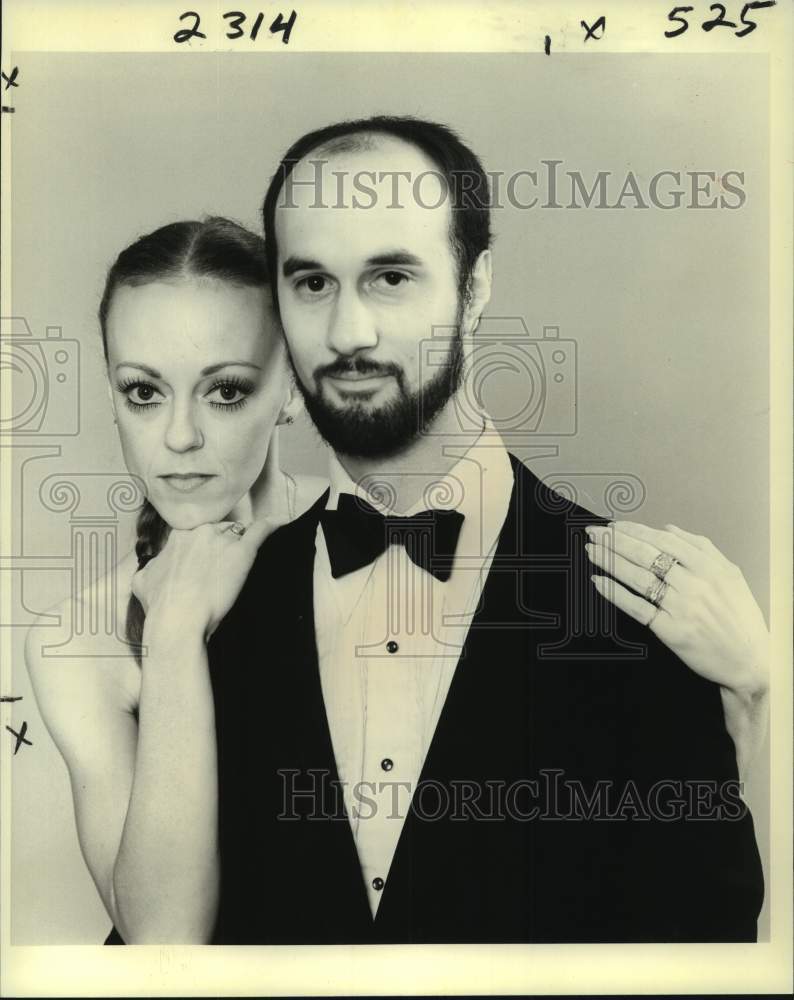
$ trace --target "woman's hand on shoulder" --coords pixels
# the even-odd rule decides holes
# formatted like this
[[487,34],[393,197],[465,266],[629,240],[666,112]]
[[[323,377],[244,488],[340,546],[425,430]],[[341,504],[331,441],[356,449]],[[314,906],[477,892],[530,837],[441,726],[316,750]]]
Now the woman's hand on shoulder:
[[206,641],[233,605],[247,577],[261,544],[280,524],[272,518],[260,517],[245,528],[238,522],[223,522],[203,525],[187,530],[172,529],[162,551],[132,577],[132,591],[141,603],[146,614],[145,636],[148,643],[154,637],[200,634]]
[[764,617],[739,567],[731,562],[707,537],[694,534],[670,524],[662,531],[636,522],[617,521],[608,526],[594,526],[588,530],[591,540],[586,549],[591,562],[614,576],[593,576],[597,591],[650,630],[696,673],[720,686],[726,726],[736,746],[739,769],[742,774],[757,754],[767,732],[770,638]]
[[[748,698],[764,694],[768,685],[769,635],[764,618],[739,567],[729,561],[709,539],[670,525],[663,531],[635,522],[617,521],[608,526],[595,526],[588,529],[592,541],[587,548],[590,559],[627,586],[603,576],[593,577],[599,592],[649,628],[696,673]],[[652,604],[649,588],[661,586],[654,567],[659,556],[666,555],[670,567],[663,571],[664,586]]]

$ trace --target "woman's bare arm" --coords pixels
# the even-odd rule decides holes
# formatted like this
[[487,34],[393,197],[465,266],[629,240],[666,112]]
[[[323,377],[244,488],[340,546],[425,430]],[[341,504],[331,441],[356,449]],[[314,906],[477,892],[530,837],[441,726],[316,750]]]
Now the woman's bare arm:
[[[78,838],[83,856],[110,918],[117,920],[112,888],[112,877],[128,806],[134,769],[137,738],[137,723],[134,715],[138,669],[132,658],[87,657],[83,659],[46,657],[42,650],[57,639],[58,628],[35,624],[27,636],[25,651],[26,663],[41,716],[67,766],[71,784]],[[71,620],[70,601],[53,610],[66,622]]]
[[[149,645],[140,670],[132,657],[55,658],[44,655],[44,647],[57,641],[61,630],[43,624],[32,627],[26,640],[26,661],[40,713],[69,771],[80,849],[111,920],[127,943],[200,943],[211,939],[217,902],[218,870],[216,838],[217,803],[214,714],[202,631],[194,629],[195,642],[189,642],[189,629],[173,621],[165,636],[146,627],[144,639]],[[70,601],[53,610],[65,622],[72,620]]]
[[739,776],[744,782],[752,776],[753,767],[760,758],[760,752],[766,741],[769,723],[769,689],[767,681],[760,681],[756,687],[745,690],[735,690],[723,687],[720,690],[725,718],[726,728],[735,745]]
[[217,774],[213,700],[202,631],[171,621],[165,629],[148,622],[143,633],[147,654],[143,658],[137,747],[128,809],[111,883],[118,930],[127,943],[206,943],[211,939],[218,904],[219,866],[217,839]]
[[213,697],[205,642],[237,598],[261,543],[276,525],[262,518],[241,534],[229,531],[229,525],[205,524],[191,530],[172,530],[162,551],[132,578],[132,589],[146,611],[137,747],[129,805],[113,874],[113,900],[120,933],[128,943],[204,943],[211,939],[217,913],[219,892],[217,753]]

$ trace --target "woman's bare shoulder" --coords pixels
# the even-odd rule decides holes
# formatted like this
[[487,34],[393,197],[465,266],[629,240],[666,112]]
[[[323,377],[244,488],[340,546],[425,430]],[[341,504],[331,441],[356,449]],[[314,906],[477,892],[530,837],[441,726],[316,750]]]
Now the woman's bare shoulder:
[[132,576],[138,565],[132,552],[104,575],[76,594],[70,595],[40,615],[28,631],[25,646],[25,661],[42,715],[49,724],[52,717],[79,710],[77,706],[99,701],[130,712],[137,707],[140,688],[140,671],[123,638]]

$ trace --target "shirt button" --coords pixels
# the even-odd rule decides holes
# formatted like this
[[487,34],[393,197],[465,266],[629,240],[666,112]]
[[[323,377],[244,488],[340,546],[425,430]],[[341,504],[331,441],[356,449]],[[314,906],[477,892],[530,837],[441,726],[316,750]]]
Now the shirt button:
[[394,764],[393,760],[387,757],[381,761],[381,768],[385,771],[389,771],[393,768]]
[[387,650],[391,655],[397,652],[399,648],[398,642],[391,640],[385,645]]
[[375,890],[379,891],[383,889],[385,883],[383,879],[379,877],[377,877],[372,880],[372,886]]

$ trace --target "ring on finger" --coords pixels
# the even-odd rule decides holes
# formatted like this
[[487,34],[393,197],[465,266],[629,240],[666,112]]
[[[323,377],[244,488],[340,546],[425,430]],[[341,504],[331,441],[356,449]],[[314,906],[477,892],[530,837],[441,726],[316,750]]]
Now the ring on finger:
[[229,525],[228,530],[239,537],[242,537],[246,531],[246,527],[240,521],[236,521]]
[[648,601],[658,607],[660,607],[669,586],[666,581],[657,578],[649,585],[645,592],[645,596]]
[[650,570],[659,580],[664,581],[669,571],[678,561],[674,556],[664,551],[660,551],[649,568]]

